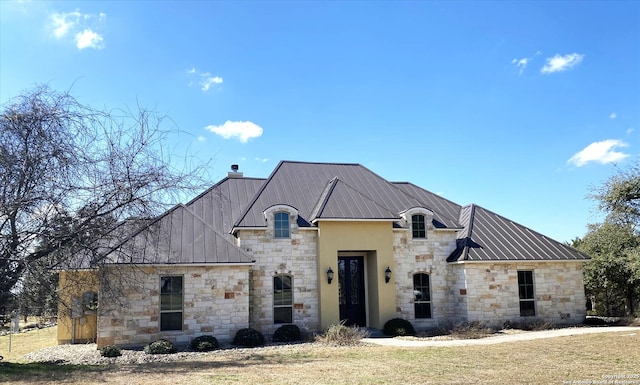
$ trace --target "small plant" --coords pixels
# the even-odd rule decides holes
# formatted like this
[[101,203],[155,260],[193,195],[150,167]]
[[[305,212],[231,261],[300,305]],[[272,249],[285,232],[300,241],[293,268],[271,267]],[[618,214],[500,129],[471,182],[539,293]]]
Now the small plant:
[[399,318],[395,318],[386,322],[383,328],[383,332],[385,335],[394,337],[397,336],[415,336],[416,333],[414,328],[410,322],[404,319]]
[[466,322],[456,324],[451,330],[450,333],[454,338],[461,339],[477,339],[486,337],[490,335],[495,334],[495,330],[478,321],[474,321],[466,324]]
[[100,355],[104,357],[116,357],[121,356],[121,351],[117,346],[111,345],[107,345],[100,349]]
[[264,345],[265,340],[263,335],[258,331],[252,328],[244,328],[239,330],[234,337],[233,343],[238,346],[247,347],[254,347]]
[[278,328],[275,332],[273,336],[273,342],[286,342],[297,341],[301,339],[301,332],[298,326],[292,324],[288,325],[283,325]]
[[209,335],[203,335],[193,339],[190,344],[192,350],[202,352],[211,351],[219,348],[219,344],[217,339],[213,336]]
[[341,321],[338,325],[335,324],[330,326],[325,334],[316,337],[316,341],[331,345],[342,346],[355,345],[359,344],[361,339],[369,337],[369,332],[364,329],[360,329],[356,327],[349,327],[345,325],[345,321]]
[[176,349],[173,343],[167,340],[163,339],[159,339],[149,344],[144,347],[144,352],[148,354],[171,354],[176,352]]

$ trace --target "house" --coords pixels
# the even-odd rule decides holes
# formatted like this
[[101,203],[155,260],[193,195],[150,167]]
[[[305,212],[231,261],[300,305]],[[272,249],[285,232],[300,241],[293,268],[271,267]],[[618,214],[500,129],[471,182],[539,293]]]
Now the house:
[[[59,317],[59,343],[96,338],[99,345],[141,345],[162,337],[183,344],[197,336],[210,333],[222,341],[231,340],[237,330],[250,326],[269,336],[282,324],[294,323],[306,331],[320,331],[343,320],[352,325],[380,328],[391,318],[402,317],[421,330],[459,321],[498,324],[508,321],[539,320],[556,323],[581,323],[586,315],[582,265],[588,259],[586,255],[478,205],[461,206],[413,184],[390,182],[359,164],[319,163],[282,161],[267,179],[245,177],[234,167],[227,177],[186,204],[178,205],[125,238],[106,255],[110,263],[84,273],[100,277],[92,281],[98,292],[97,312],[85,314],[81,305],[75,315],[63,314]],[[117,296],[102,293],[108,283],[121,289]]]

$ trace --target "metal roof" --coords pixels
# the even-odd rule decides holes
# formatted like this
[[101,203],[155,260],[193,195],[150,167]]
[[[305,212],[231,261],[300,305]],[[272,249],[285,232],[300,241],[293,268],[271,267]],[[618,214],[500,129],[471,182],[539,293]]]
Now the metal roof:
[[493,212],[473,204],[461,208],[459,221],[465,226],[465,230],[458,234],[458,248],[448,257],[447,262],[466,261],[515,261],[519,260],[534,261],[557,260],[588,260],[589,256]]
[[[279,204],[286,204],[297,208],[302,223],[309,223],[313,220],[323,196],[329,196],[329,211],[324,215],[333,215],[337,218],[348,219],[389,219],[391,215],[397,217],[399,213],[408,208],[420,206],[424,204],[391,183],[359,164],[327,163],[315,163],[282,161],[263,185],[245,211],[237,220],[234,227],[238,228],[247,227],[251,228],[267,226],[262,213],[266,208]],[[442,227],[460,228],[456,220],[438,213],[434,218],[434,225]],[[335,177],[338,181],[335,186],[340,186],[338,190],[330,194],[327,190],[329,184]],[[382,208],[392,213],[381,213]]]
[[312,212],[310,220],[312,222],[323,219],[359,219],[361,220],[374,219],[399,220],[399,216],[390,211],[388,208],[384,207],[361,192],[353,188],[336,177],[329,182],[316,207]]
[[225,178],[184,205],[209,224],[215,231],[226,235],[230,241],[234,238],[229,233],[235,221],[243,212],[243,211],[252,200],[265,181],[263,178],[241,178]]
[[121,264],[125,263],[146,264],[208,264],[231,263],[253,263],[253,259],[248,255],[215,230],[201,218],[183,205],[178,205],[117,246],[107,257],[110,263]]

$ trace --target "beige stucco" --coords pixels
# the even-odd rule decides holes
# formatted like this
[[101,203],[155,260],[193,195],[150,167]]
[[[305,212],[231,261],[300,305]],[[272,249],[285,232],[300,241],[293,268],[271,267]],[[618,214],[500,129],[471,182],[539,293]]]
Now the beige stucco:
[[58,317],[57,339],[59,344],[69,343],[73,342],[77,343],[94,342],[96,339],[97,327],[97,319],[95,310],[87,308],[82,304],[82,297],[83,293],[92,292],[98,292],[98,270],[84,270],[82,271],[62,271],[59,275],[59,294]]
[[317,259],[319,288],[318,292],[320,304],[320,327],[324,329],[339,322],[338,284],[336,280],[328,285],[326,271],[331,267],[337,276],[338,257],[343,253],[358,252],[365,257],[365,265],[367,273],[365,278],[366,290],[368,327],[382,328],[385,322],[395,316],[396,311],[395,286],[395,279],[392,273],[392,279],[387,285],[384,281],[384,271],[388,266],[393,272],[395,268],[394,259],[392,222],[383,221],[320,221],[318,225],[318,248]]

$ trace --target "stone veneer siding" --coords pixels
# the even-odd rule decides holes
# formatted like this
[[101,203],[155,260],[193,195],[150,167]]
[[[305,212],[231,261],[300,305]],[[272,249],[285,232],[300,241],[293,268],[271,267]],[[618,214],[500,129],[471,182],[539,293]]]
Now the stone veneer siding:
[[[427,239],[413,239],[411,230],[394,230],[394,240],[395,274],[397,316],[409,320],[417,328],[421,329],[434,327],[443,322],[451,319],[454,310],[451,304],[452,285],[446,260],[456,247],[456,233],[452,231],[436,231],[430,224],[427,229]],[[413,284],[413,275],[417,273],[428,273],[430,281],[432,319],[415,319]]]
[[[126,303],[119,305],[106,299],[103,294],[99,299],[98,330],[97,342],[99,348],[108,345],[131,346],[140,346],[161,338],[169,340],[177,344],[187,344],[195,337],[206,334],[215,336],[222,342],[232,340],[237,330],[249,326],[249,265],[181,266],[138,267],[118,266],[106,268],[104,278],[117,282],[133,282],[120,290],[121,298],[126,298]],[[159,319],[160,309],[160,276],[183,275],[183,331],[160,331]]]
[[[561,261],[519,262],[475,262],[460,264],[464,268],[466,279],[466,314],[468,322],[477,321],[493,324],[497,324],[507,321],[523,322],[538,319],[554,323],[581,323],[586,315],[582,262],[578,261],[560,262]],[[519,270],[533,270],[536,317],[521,317],[519,307],[518,281],[517,274]]]
[[318,277],[316,256],[317,252],[317,230],[298,230],[295,220],[291,220],[290,238],[284,239],[274,239],[272,230],[239,230],[237,244],[246,252],[254,256],[256,262],[251,271],[252,279],[250,313],[250,326],[267,335],[272,334],[282,324],[273,324],[273,278],[275,274],[290,274],[293,278],[293,323],[303,330],[310,331],[317,331],[319,327]]

